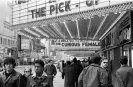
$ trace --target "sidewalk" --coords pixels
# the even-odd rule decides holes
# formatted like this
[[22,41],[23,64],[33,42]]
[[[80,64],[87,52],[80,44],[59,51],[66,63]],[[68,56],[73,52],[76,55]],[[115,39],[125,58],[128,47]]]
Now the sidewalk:
[[61,74],[57,69],[57,75],[55,76],[53,84],[54,84],[54,87],[64,87],[64,79],[61,78]]

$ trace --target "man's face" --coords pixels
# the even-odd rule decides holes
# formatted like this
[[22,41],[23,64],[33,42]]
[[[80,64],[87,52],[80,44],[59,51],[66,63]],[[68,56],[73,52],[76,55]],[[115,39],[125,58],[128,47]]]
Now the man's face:
[[44,66],[43,68],[40,64],[36,63],[35,62],[34,68],[35,66],[35,71],[36,73],[40,73],[43,72]]
[[108,66],[108,60],[106,59],[102,61],[102,66],[103,68],[107,68]]
[[8,64],[4,64],[6,65],[4,66],[7,73],[13,72],[11,71],[14,69],[13,64],[9,63]]
[[52,65],[53,63],[53,61],[51,61],[50,60],[49,65]]

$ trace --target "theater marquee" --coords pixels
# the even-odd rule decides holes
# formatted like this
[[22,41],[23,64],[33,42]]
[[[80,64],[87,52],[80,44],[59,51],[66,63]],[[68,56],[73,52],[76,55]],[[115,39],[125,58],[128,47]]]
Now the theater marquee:
[[13,7],[13,25],[18,24],[25,23],[29,22],[36,21],[44,19],[50,19],[48,18],[58,17],[66,15],[70,15],[74,13],[82,12],[91,10],[99,8],[107,7],[113,5],[120,4],[125,2],[129,2],[133,0],[121,0],[121,2],[117,0],[65,0],[63,1],[59,0],[62,2],[49,3],[48,0],[29,0],[28,2],[19,4],[14,4]]
[[58,39],[54,39],[50,41],[50,45],[52,45],[49,47],[56,49],[60,50],[59,49],[61,50],[70,49],[68,50],[72,49],[76,49],[81,50],[79,49],[86,50],[99,50],[100,48],[100,41],[95,41],[91,40],[85,41],[87,40],[66,40]]

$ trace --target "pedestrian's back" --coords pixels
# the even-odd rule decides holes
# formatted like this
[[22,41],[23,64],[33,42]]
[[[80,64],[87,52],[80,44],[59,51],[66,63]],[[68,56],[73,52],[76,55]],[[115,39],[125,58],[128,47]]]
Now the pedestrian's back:
[[129,67],[122,67],[116,71],[118,72],[116,73],[120,73],[118,74],[120,75],[122,79],[125,84],[126,85],[128,85],[125,87],[133,87],[133,81],[132,83],[133,79],[133,68]]
[[105,77],[108,77],[104,74],[104,70],[100,67],[100,63],[101,57],[97,57],[97,56],[92,59],[92,64],[91,64],[85,68],[83,70],[79,76],[78,81],[78,87],[106,87],[107,85],[108,84],[104,82],[106,82],[105,79],[106,81]]

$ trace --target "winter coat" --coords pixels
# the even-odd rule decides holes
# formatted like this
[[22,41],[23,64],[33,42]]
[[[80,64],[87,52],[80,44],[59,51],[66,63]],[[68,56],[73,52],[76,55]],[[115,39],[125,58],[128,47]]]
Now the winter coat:
[[73,66],[69,65],[65,67],[64,68],[63,73],[65,77],[64,83],[64,87],[75,87],[75,70]]
[[132,68],[128,66],[123,66],[119,68],[116,72],[117,83],[117,87],[133,87],[133,68]]
[[26,82],[27,84],[26,80],[27,82],[26,77],[22,76],[23,75],[18,72],[14,70],[8,78],[6,78],[5,71],[1,72],[0,73],[0,87],[26,87]]
[[54,75],[54,77],[57,73],[56,67],[53,65],[50,66],[49,64],[44,67],[44,72],[48,75]]
[[103,69],[97,64],[92,64],[88,66],[89,67],[84,68],[80,75],[79,74],[78,83],[78,87],[107,87],[107,74],[104,73],[107,72]]
[[78,78],[83,68],[81,67],[83,66],[77,63],[74,63],[70,66],[74,67],[74,80],[76,87],[78,87]]
[[27,87],[53,87],[52,80],[52,78],[50,78],[44,74],[40,77],[37,77],[34,73],[34,75],[28,77],[28,81],[29,81],[27,85]]

